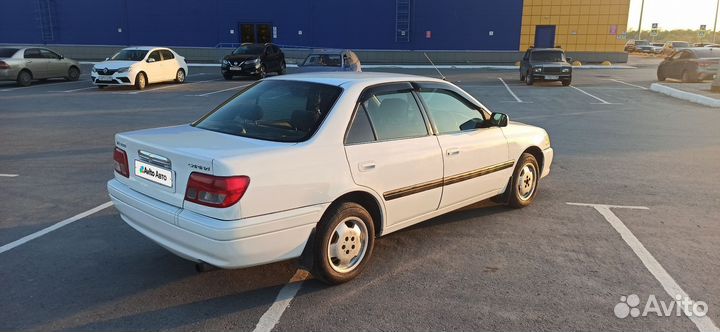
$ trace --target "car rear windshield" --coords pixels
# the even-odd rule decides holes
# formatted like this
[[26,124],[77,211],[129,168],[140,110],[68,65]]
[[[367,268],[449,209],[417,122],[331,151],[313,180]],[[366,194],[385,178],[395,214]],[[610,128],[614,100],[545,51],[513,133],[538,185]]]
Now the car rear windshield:
[[675,47],[689,47],[689,43],[685,42],[672,42],[672,46]]
[[263,45],[242,45],[233,51],[232,54],[236,54],[255,55],[261,54],[264,52],[265,46]]
[[14,48],[0,48],[0,57],[7,58],[11,57],[20,49]]
[[336,86],[298,81],[268,80],[257,83],[233,97],[216,109],[192,124],[195,127],[228,134],[264,140],[284,142],[300,142],[308,139],[312,136],[328,113],[343,90]]
[[147,50],[121,50],[112,57],[111,56],[110,60],[126,61],[142,61],[145,57],[148,52]]
[[342,60],[340,54],[312,54],[308,56],[303,64],[305,66],[321,66],[342,67]]
[[531,57],[533,61],[546,62],[560,62],[565,61],[565,57],[563,52],[559,51],[533,51]]
[[706,48],[708,49],[697,49],[693,50],[697,58],[716,58],[720,57],[720,49]]

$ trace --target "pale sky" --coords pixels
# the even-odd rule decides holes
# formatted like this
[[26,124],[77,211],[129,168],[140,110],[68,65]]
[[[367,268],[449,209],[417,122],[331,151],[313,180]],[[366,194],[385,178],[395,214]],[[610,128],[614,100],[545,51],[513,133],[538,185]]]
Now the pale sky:
[[[645,4],[642,24],[644,29],[650,29],[652,23],[659,23],[659,27],[666,30],[679,29],[699,29],[701,24],[706,24],[708,30],[712,30],[718,0],[645,0]],[[643,0],[631,0],[628,29],[637,30],[639,22],[641,4]],[[717,29],[720,30],[720,21]]]

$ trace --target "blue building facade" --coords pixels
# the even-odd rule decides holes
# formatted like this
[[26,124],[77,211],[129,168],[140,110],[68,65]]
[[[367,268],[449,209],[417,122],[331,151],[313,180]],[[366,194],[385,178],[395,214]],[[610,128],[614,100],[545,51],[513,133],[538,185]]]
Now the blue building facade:
[[373,0],[351,1],[321,0],[285,0],[263,1],[227,0],[3,0],[5,14],[0,21],[0,43],[10,44],[115,45],[152,45],[198,47],[230,46],[245,41],[271,41],[282,46],[345,48],[379,50],[453,50],[518,51],[520,41],[523,0]]

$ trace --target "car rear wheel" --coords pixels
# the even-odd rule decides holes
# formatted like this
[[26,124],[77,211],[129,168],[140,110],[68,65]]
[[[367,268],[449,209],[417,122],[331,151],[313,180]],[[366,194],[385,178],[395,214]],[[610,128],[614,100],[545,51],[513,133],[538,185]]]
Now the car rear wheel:
[[534,79],[533,75],[529,74],[525,77],[525,81],[526,85],[533,85],[534,83]]
[[666,80],[667,78],[666,76],[662,71],[658,70],[657,73],[657,77],[658,81],[662,81],[661,82]]
[[540,169],[536,159],[531,153],[523,153],[516,165],[510,185],[511,185],[508,205],[514,208],[521,208],[529,205],[533,202],[537,192],[537,187],[540,175]]
[[364,207],[355,203],[346,202],[331,208],[332,210],[327,211],[318,225],[316,239],[314,243],[314,253],[313,276],[329,284],[340,284],[348,281],[360,274],[370,259],[374,246],[375,231],[372,217]]
[[178,83],[183,84],[186,78],[186,76],[185,71],[182,69],[178,69],[178,70],[176,73],[176,77],[175,82]]
[[146,75],[142,72],[140,73],[138,73],[135,79],[135,88],[139,90],[144,90],[147,84],[147,79]]
[[684,83],[692,83],[697,82],[698,75],[695,73],[686,70],[682,72],[681,81]]
[[68,69],[68,73],[66,79],[66,80],[71,81],[76,81],[79,79],[80,75],[80,70],[76,67],[73,66]]
[[32,74],[27,70],[22,70],[18,75],[16,81],[17,81],[17,85],[25,87],[31,85],[32,81]]
[[568,79],[566,80],[562,80],[562,85],[565,86],[570,86],[572,81],[570,80],[572,79]]

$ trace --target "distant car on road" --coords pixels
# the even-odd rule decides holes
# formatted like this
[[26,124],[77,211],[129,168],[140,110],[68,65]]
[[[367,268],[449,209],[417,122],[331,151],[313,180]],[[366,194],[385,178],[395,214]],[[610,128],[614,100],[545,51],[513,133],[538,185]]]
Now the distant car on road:
[[651,49],[650,45],[651,46],[649,41],[645,40],[629,40],[626,44],[624,50],[625,48],[625,52],[646,52]]
[[661,54],[663,51],[664,43],[651,43],[653,54]]
[[0,81],[16,81],[19,86],[30,86],[33,80],[43,80],[53,78],[64,78],[70,81],[74,81],[78,80],[81,74],[80,67],[77,61],[65,57],[49,49],[40,47],[2,47],[0,50]]
[[265,78],[268,73],[275,72],[280,75],[284,74],[286,70],[286,65],[285,56],[281,49],[276,45],[269,43],[264,44],[244,43],[230,54],[225,56],[222,61],[221,68],[221,73],[226,80],[230,80],[235,76],[245,75],[246,76],[254,76],[259,79]]
[[94,65],[91,74],[91,81],[99,88],[104,88],[109,85],[132,86],[140,90],[144,89],[148,84],[173,81],[177,83],[184,83],[188,73],[188,68],[185,58],[168,48],[156,47],[129,47],[121,50],[111,57]]
[[720,44],[708,43],[696,43],[692,45],[695,47],[709,47],[716,48],[720,47]]
[[536,80],[553,81],[561,81],[563,86],[570,86],[572,79],[572,71],[571,58],[566,57],[564,51],[558,48],[531,48],[526,51],[521,62],[520,69],[520,80],[524,82],[528,85],[533,85]]
[[660,64],[657,71],[657,76],[659,81],[663,81],[668,78],[679,79],[683,82],[696,82],[700,80],[712,79],[717,72],[720,61],[720,49],[703,47],[698,48],[693,48],[683,49],[674,53]]
[[339,71],[361,72],[361,64],[359,59],[355,53],[350,50],[315,50],[310,53],[302,63],[298,64],[298,72],[316,72]]
[[667,41],[664,45],[662,54],[668,55],[668,56],[681,49],[688,48],[692,46],[687,42],[683,41]]
[[316,278],[331,284],[345,283],[360,274],[371,258],[376,238],[492,197],[516,209],[531,205],[539,190],[540,179],[549,174],[554,154],[548,134],[541,128],[510,121],[505,114],[492,112],[461,88],[439,79],[401,74],[336,72],[300,74],[268,78],[248,87],[191,124],[119,133],[114,138],[114,178],[107,183],[108,193],[124,221],[136,230],[181,257],[223,268],[241,268],[302,257]]

